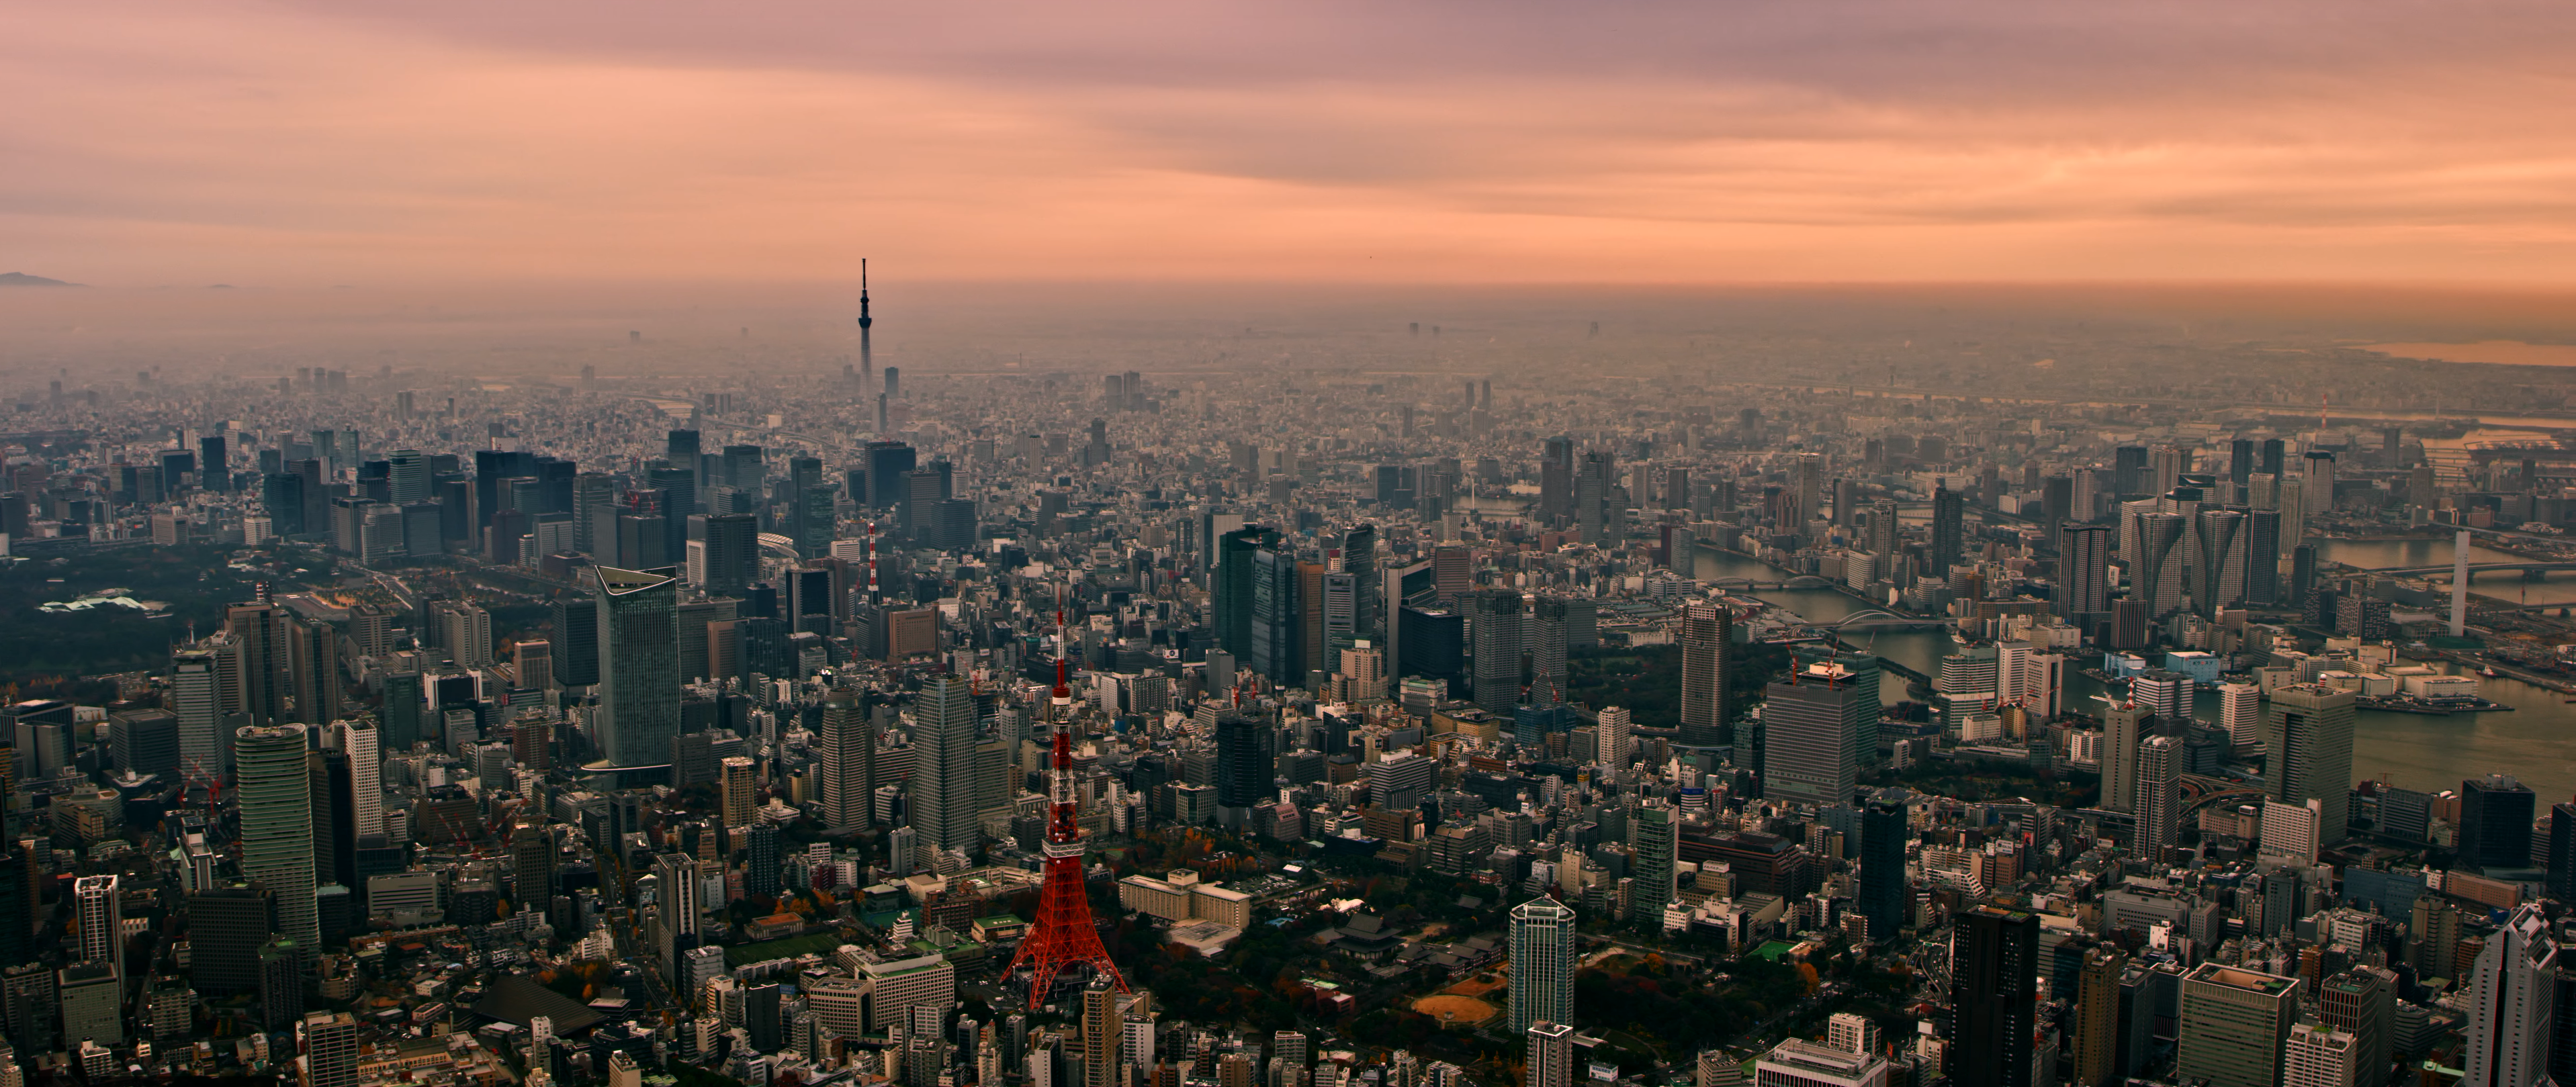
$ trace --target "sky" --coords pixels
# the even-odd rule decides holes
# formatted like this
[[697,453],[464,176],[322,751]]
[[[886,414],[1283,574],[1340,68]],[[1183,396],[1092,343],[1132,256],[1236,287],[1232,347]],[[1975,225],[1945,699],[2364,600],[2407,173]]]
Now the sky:
[[655,0],[54,4],[0,0],[0,268],[108,286],[621,282],[842,283],[865,255],[877,273],[923,282],[1036,281],[1568,284],[2288,282],[2454,285],[2556,291],[2576,281],[2576,4],[2448,2],[2001,3],[1900,0],[1303,3],[1101,2],[678,4]]

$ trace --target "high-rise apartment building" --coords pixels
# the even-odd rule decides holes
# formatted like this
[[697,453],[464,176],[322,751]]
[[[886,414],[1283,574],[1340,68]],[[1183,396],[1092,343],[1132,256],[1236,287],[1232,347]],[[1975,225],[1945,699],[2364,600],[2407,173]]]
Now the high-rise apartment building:
[[2181,805],[2180,780],[2183,769],[2183,742],[2175,737],[2160,735],[2150,737],[2141,742],[2137,759],[2137,795],[2134,807],[2138,832],[2138,853],[2152,862],[2163,855],[2163,851],[2178,844]]
[[383,833],[382,755],[379,749],[379,731],[372,719],[360,718],[336,721],[330,725],[332,744],[345,754],[349,765],[351,809],[353,835],[359,837]]
[[1529,1047],[1525,1087],[1575,1087],[1574,1056],[1576,1045],[1573,1029],[1568,1025],[1554,1021],[1533,1022],[1522,1031]]
[[754,761],[747,756],[728,756],[721,761],[719,771],[719,785],[721,817],[727,829],[746,828],[752,825],[756,808]]
[[1537,1022],[1562,1023],[1573,1017],[1575,910],[1544,896],[1525,903],[1512,909],[1509,934],[1512,978],[1509,995],[1509,1023],[1515,1034],[1526,1032]]
[[124,939],[120,929],[121,909],[119,877],[112,875],[81,876],[75,882],[75,911],[78,960],[106,965],[119,980],[127,977],[124,960]]

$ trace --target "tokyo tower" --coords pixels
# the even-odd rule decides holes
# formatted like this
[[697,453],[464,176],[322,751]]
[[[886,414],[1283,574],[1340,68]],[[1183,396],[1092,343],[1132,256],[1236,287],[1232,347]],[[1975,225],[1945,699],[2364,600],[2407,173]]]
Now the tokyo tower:
[[1032,969],[1028,992],[1028,1008],[1038,1009],[1061,972],[1076,965],[1088,965],[1095,980],[1106,979],[1122,992],[1131,991],[1101,942],[1089,905],[1084,874],[1084,847],[1076,820],[1071,751],[1072,700],[1066,677],[1063,617],[1059,611],[1056,680],[1049,707],[1052,753],[1048,784],[1050,813],[1044,849],[1043,885],[1035,922],[1020,946],[1010,967],[1014,975],[1024,966]]

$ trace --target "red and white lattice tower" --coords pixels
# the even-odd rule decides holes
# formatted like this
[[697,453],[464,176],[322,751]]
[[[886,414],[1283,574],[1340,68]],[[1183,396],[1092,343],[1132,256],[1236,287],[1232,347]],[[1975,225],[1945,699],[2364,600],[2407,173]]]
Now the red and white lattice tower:
[[1067,683],[1063,619],[1059,611],[1057,673],[1048,714],[1052,753],[1048,778],[1049,819],[1044,848],[1044,877],[1036,919],[1014,957],[1011,973],[1029,966],[1028,1007],[1038,1009],[1062,972],[1079,964],[1090,967],[1094,980],[1105,979],[1122,992],[1131,991],[1101,941],[1091,913],[1085,883],[1084,846],[1076,819],[1071,753],[1072,697]]

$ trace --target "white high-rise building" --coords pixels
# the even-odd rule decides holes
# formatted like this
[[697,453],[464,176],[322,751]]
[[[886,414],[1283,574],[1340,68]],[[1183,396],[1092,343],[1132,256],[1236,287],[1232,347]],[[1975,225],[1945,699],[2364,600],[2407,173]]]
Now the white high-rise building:
[[2281,1087],[2352,1087],[2356,1082],[2356,1061],[2360,1054],[2356,1035],[2329,1027],[2302,1023],[2293,1026],[2283,1054]]
[[2313,799],[2301,804],[2287,804],[2267,799],[2261,809],[2258,856],[2273,863],[2306,866],[2314,863],[2321,848],[2320,831],[2323,817],[2321,802]]
[[1557,1022],[1542,1021],[1531,1024],[1524,1033],[1530,1046],[1525,1087],[1573,1087],[1575,1037],[1571,1027]]
[[1889,1064],[1881,1058],[1793,1038],[1781,1042],[1755,1062],[1753,1087],[1885,1087],[1888,1077]]
[[1627,766],[1631,745],[1631,714],[1625,707],[1609,706],[1599,711],[1596,727],[1600,763],[1615,770]]
[[116,875],[78,877],[75,883],[79,956],[81,961],[102,963],[109,966],[119,980],[126,977],[123,959],[124,941],[122,937],[119,879]]
[[2220,725],[2229,734],[2234,751],[2240,755],[2261,751],[2262,746],[2262,708],[2260,687],[2252,683],[2226,683],[2216,688],[2220,696]]
[[2489,939],[2476,960],[2468,984],[2469,1020],[2464,1031],[2466,1059],[2459,1087],[2531,1087],[2552,1082],[2547,1073],[2552,1035],[2557,948],[2538,903],[2522,905]]
[[1879,1048],[1879,1031],[1876,1023],[1865,1015],[1845,1012],[1832,1015],[1828,1023],[1828,1046],[1855,1054],[1874,1054]]
[[357,836],[383,833],[382,792],[382,760],[379,748],[379,732],[373,721],[361,720],[342,720],[331,723],[330,733],[335,746],[345,754],[350,769],[352,822]]

